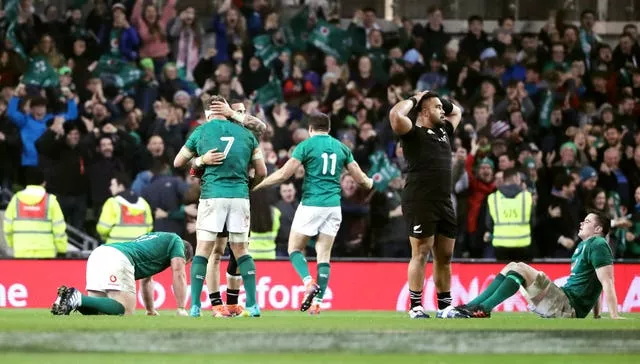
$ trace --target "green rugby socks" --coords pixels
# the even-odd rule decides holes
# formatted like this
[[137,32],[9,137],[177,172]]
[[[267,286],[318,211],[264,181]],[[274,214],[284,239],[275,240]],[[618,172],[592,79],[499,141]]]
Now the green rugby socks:
[[197,255],[193,259],[190,273],[191,283],[191,305],[194,306],[201,307],[201,302],[200,297],[202,292],[202,288],[204,283],[208,261],[209,260],[205,257]]
[[308,265],[306,259],[300,251],[293,251],[289,256],[291,263],[305,285],[312,280],[311,276],[309,272]]
[[254,261],[252,257],[247,254],[237,259],[238,266],[242,277],[246,295],[246,306],[249,307],[256,305],[256,269]]

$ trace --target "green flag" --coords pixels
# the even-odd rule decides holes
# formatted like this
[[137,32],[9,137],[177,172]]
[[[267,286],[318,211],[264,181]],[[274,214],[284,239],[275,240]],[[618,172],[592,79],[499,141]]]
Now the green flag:
[[275,46],[272,41],[272,37],[269,33],[264,35],[261,35],[254,38],[253,41],[256,56],[261,59],[265,67],[269,67],[273,60],[277,58],[281,52],[280,48]]
[[342,63],[347,61],[351,54],[351,38],[346,31],[331,24],[322,19],[318,19],[316,26],[310,34],[309,37],[309,42],[321,50],[326,54],[334,56],[338,61]]
[[393,164],[389,160],[385,153],[381,151],[378,151],[369,156],[371,164],[368,174],[369,177],[373,179],[373,187],[378,191],[382,192],[386,191],[390,182],[394,179],[401,176],[401,171]]
[[23,46],[18,40],[16,34],[16,29],[18,14],[18,10],[19,0],[8,0],[5,4],[4,9],[5,15],[2,21],[6,26],[6,30],[5,35],[6,39],[10,44],[9,46],[14,50],[25,60],[28,58],[25,51]]
[[283,27],[284,37],[288,47],[293,51],[305,51],[307,48],[307,43],[310,32],[308,24],[310,15],[309,7],[305,6],[302,10],[292,17],[288,24]]
[[256,90],[255,102],[259,104],[264,108],[273,105],[273,104],[283,102],[284,100],[281,83],[276,78],[268,83]]
[[118,88],[127,89],[131,88],[139,81],[142,76],[142,71],[136,67],[120,59],[105,55],[100,58],[98,65],[95,71],[95,73],[102,76],[113,77]]
[[55,70],[44,57],[40,55],[36,55],[31,58],[26,71],[21,82],[27,85],[36,85],[44,88],[51,87],[55,87],[59,85],[58,73]]

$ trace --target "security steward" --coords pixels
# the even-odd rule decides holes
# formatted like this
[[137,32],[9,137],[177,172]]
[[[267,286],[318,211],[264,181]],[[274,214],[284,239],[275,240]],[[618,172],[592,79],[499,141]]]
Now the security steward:
[[109,198],[103,206],[101,214],[96,229],[103,241],[107,244],[118,242],[132,241],[141,235],[149,233],[153,230],[153,219],[151,209],[147,201],[130,190],[131,181],[127,175],[119,173],[111,179],[110,190],[113,197]]
[[66,232],[66,225],[62,211],[55,195],[46,192],[44,176],[41,170],[33,168],[27,172],[25,178],[27,185],[25,189],[16,193],[10,201],[4,216],[3,227],[6,242],[9,247],[13,249],[14,258],[56,258],[56,256],[63,256],[67,251],[68,242]]
[[486,243],[491,242],[495,252],[496,259],[503,261],[527,261],[532,259],[531,242],[531,236],[534,212],[533,195],[523,187],[521,176],[516,169],[511,168],[504,171],[504,184],[499,187],[497,191],[487,197],[488,212],[487,217],[487,232],[484,237]]

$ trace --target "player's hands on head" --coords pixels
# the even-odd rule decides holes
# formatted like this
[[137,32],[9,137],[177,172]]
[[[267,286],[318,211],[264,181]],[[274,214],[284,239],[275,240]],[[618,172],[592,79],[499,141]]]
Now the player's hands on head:
[[218,152],[216,148],[210,150],[202,156],[202,162],[206,165],[221,165],[226,157],[223,152]]
[[214,114],[223,115],[228,118],[232,116],[234,112],[228,104],[226,103],[216,101],[216,102],[211,103],[210,107],[210,111],[214,113]]

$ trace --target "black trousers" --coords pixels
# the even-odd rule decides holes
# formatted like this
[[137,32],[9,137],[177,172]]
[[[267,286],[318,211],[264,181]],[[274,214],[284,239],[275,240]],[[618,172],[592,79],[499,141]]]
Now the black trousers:
[[495,256],[498,261],[511,262],[527,262],[532,260],[533,256],[530,246],[526,246],[528,247],[516,248],[495,247]]

